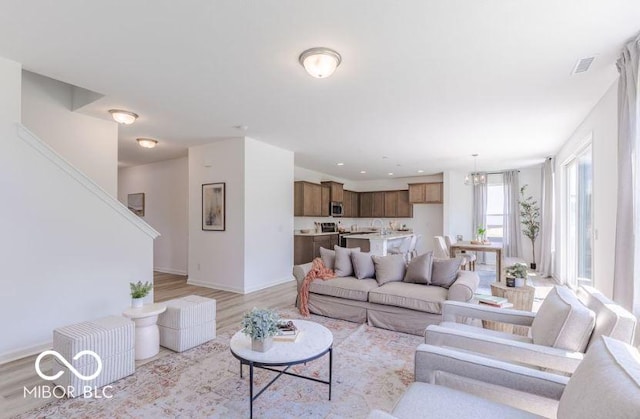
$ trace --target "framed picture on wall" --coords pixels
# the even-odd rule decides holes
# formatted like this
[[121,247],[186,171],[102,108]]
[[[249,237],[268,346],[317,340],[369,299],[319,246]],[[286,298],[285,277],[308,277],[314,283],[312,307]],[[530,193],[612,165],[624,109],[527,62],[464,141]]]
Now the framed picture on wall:
[[225,231],[225,183],[211,183],[202,185],[202,230],[209,231]]
[[145,193],[135,193],[133,194],[128,194],[127,199],[127,203],[128,209],[132,211],[135,214],[141,217],[145,215]]

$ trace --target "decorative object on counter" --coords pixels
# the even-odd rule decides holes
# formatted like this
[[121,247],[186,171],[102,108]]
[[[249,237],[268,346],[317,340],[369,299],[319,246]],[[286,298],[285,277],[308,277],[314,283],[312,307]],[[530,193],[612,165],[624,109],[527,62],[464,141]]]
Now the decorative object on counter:
[[302,229],[299,231],[303,234],[309,234],[315,232],[315,229]]
[[463,235],[459,234],[460,235],[456,235],[456,241],[458,242],[462,242],[464,240]]
[[525,184],[521,187],[520,192],[522,198],[519,203],[521,209],[520,214],[523,227],[522,231],[524,235],[530,239],[532,244],[532,262],[529,267],[533,270],[536,270],[535,246],[535,242],[539,233],[540,227],[540,208],[536,200],[534,200],[532,196],[525,197],[525,192],[528,185]]
[[128,194],[127,199],[127,205],[128,209],[138,216],[144,217],[145,213],[145,193],[135,193],[133,194]]
[[280,320],[278,314],[272,310],[266,309],[253,308],[250,312],[245,313],[241,323],[243,327],[242,332],[252,338],[252,351],[264,352],[268,351],[273,345],[273,337],[279,333],[278,325]]
[[226,210],[225,205],[225,182],[220,183],[202,184],[202,230],[207,231],[225,231],[225,214]]
[[[528,272],[527,267],[525,263],[517,263],[506,268],[505,272],[507,277],[507,286],[513,287],[513,286],[517,287],[521,287],[525,285],[525,280],[527,277]],[[509,281],[510,278],[513,279],[513,285],[509,285],[511,281]]]
[[139,281],[136,283],[130,283],[130,292],[132,300],[132,308],[141,308],[143,305],[144,296],[145,298],[153,288],[153,284],[147,281],[143,283]]

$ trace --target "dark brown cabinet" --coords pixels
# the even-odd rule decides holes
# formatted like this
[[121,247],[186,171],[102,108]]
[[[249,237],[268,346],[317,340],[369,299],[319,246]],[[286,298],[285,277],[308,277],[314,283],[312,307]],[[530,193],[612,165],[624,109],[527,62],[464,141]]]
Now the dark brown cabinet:
[[321,216],[326,217],[330,215],[330,188],[326,186],[322,186],[321,189]]
[[432,183],[423,183],[409,184],[409,203],[443,203],[443,192],[442,188],[443,184],[442,182],[436,182]]
[[337,245],[339,241],[338,234],[313,235],[298,235],[294,236],[294,265],[302,264],[310,262],[315,258],[320,256],[320,248],[323,247],[329,249],[333,249],[335,245]]
[[409,200],[409,190],[400,190],[398,192],[397,213],[397,217],[402,218],[413,218],[413,206]]
[[343,184],[336,182],[331,181],[321,182],[324,187],[328,187],[330,192],[330,202],[339,202],[344,203],[344,195]]
[[344,217],[353,218],[359,217],[359,193],[351,191],[345,190],[343,192],[343,211]]
[[[294,216],[323,216],[322,207],[322,186],[308,182],[302,181],[298,181],[294,183]],[[328,214],[328,202],[326,210]]]
[[384,217],[397,217],[398,209],[398,191],[385,191],[384,194]]

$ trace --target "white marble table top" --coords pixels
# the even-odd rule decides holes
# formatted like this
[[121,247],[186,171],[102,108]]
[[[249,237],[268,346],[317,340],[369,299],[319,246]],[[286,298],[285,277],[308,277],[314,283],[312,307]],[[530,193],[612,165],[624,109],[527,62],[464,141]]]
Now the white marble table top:
[[396,239],[407,238],[412,236],[415,234],[408,232],[396,232],[392,233],[383,235],[378,233],[372,234],[357,234],[346,236],[347,239],[356,239],[379,240],[391,240]]
[[303,361],[314,357],[327,351],[331,346],[333,342],[333,335],[326,327],[314,322],[303,320],[292,320],[300,332],[295,342],[279,341],[274,341],[272,346],[267,352],[259,352],[251,350],[251,338],[240,331],[235,334],[231,339],[230,346],[231,351],[237,356],[245,360],[263,364],[291,364]]

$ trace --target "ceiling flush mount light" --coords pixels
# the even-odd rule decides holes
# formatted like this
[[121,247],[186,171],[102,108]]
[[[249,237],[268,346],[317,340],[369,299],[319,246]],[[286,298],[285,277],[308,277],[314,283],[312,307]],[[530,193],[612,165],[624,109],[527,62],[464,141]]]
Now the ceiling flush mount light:
[[121,124],[128,125],[133,123],[138,117],[138,115],[132,112],[124,110],[113,109],[108,111],[112,116],[115,121]]
[[137,138],[137,140],[136,140],[141,147],[146,148],[153,148],[157,145],[158,141],[153,139],[147,138]]
[[422,173],[425,171],[421,169],[416,171],[418,172],[416,173]]
[[368,173],[364,170],[361,170],[360,172],[361,174],[365,174]]
[[335,51],[328,48],[320,47],[315,48],[311,48],[301,53],[299,57],[299,62],[312,77],[319,78],[326,78],[332,75],[341,62],[341,55]]
[[343,162],[339,162],[335,164],[338,166],[344,166],[344,163]]
[[475,185],[484,184],[487,182],[487,178],[485,174],[478,173],[477,168],[477,159],[478,153],[472,155],[474,158],[474,172],[470,173],[465,176],[465,182],[464,180],[465,185]]

